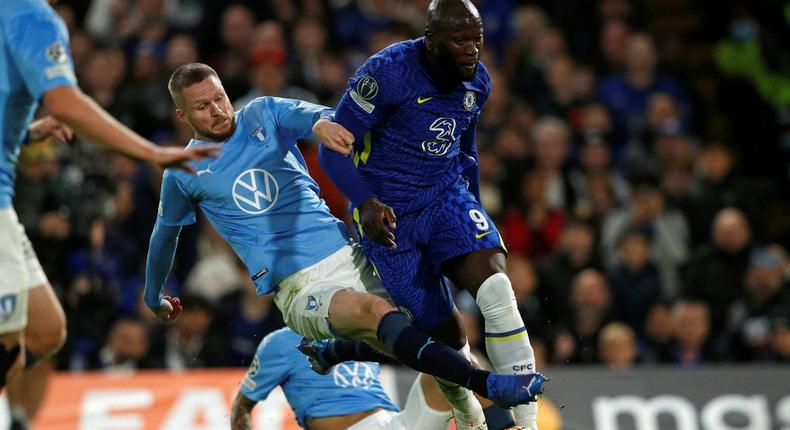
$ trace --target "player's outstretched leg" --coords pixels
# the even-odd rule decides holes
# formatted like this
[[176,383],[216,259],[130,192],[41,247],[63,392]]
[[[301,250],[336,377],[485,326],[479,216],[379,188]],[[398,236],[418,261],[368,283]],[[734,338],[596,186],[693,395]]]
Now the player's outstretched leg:
[[356,292],[351,290],[342,290],[334,294],[329,305],[329,321],[335,332],[344,337],[366,341],[391,353],[401,362],[415,370],[442,378],[467,388],[501,405],[511,406],[535,401],[535,396],[541,392],[543,380],[532,375],[500,375],[476,368],[462,355],[452,348],[430,337],[411,325],[409,318],[382,298],[369,294]]
[[[450,261],[446,266],[453,282],[474,294],[485,321],[485,337],[487,354],[496,372],[506,374],[528,375],[536,372],[534,355],[524,323],[519,313],[514,293],[509,279],[505,273],[505,255],[498,249],[485,249],[461,256]],[[517,424],[533,430],[537,429],[537,403],[532,403],[513,408]]]

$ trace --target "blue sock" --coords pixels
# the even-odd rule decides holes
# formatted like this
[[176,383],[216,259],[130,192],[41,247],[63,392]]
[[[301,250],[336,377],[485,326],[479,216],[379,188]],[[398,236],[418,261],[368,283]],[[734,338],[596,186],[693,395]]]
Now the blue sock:
[[335,339],[329,339],[326,351],[327,356],[327,361],[334,363],[339,363],[347,361],[369,361],[388,364],[398,363],[394,358],[379,351],[372,347],[364,341],[354,341]]
[[475,368],[466,358],[457,351],[438,341],[431,338],[411,325],[409,318],[403,313],[399,311],[392,311],[383,316],[379,324],[377,336],[380,341],[390,348],[393,354],[404,364],[417,371],[439,377],[467,388],[483,396],[487,396],[487,378],[490,372]]

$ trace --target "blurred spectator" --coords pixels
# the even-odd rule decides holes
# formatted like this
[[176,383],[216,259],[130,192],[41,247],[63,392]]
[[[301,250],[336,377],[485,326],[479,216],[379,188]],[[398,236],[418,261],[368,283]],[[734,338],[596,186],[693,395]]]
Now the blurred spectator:
[[513,209],[506,214],[502,222],[502,233],[508,247],[514,253],[522,254],[530,258],[540,259],[549,255],[557,244],[559,240],[565,218],[565,214],[560,210],[551,208],[547,200],[544,190],[546,190],[546,176],[542,171],[536,170],[528,174],[523,178],[522,191],[522,204],[518,207]]
[[574,363],[596,363],[599,357],[598,342],[601,329],[612,319],[611,310],[611,299],[606,280],[600,272],[594,269],[588,269],[581,272],[574,277],[571,299],[571,313],[568,328],[569,332],[559,336],[570,340],[570,348],[563,344],[559,349],[555,344],[555,355],[558,361],[564,361],[569,359]]
[[247,104],[254,99],[263,96],[273,96],[298,99],[313,102],[318,101],[316,96],[303,88],[288,85],[286,59],[286,52],[274,49],[261,49],[250,52],[251,80],[252,87],[249,92],[234,101],[234,105],[237,109]]
[[661,275],[662,295],[673,296],[679,291],[678,267],[688,259],[688,224],[680,212],[666,207],[663,195],[655,183],[648,180],[634,185],[632,189],[632,203],[630,207],[613,211],[604,221],[601,234],[601,247],[608,267],[613,267],[617,260],[617,246],[626,231],[637,229],[643,230],[649,239],[650,259],[657,267]]
[[120,119],[127,125],[133,128],[145,137],[155,139],[156,135],[169,127],[172,104],[166,83],[169,78],[164,68],[164,62],[166,50],[165,44],[155,41],[143,41],[137,47],[131,65],[131,80],[118,95],[117,111]]
[[710,317],[708,305],[703,302],[685,300],[675,303],[672,313],[675,342],[672,352],[672,362],[682,367],[693,367],[717,361],[718,357],[710,342]]
[[736,160],[733,151],[729,146],[719,143],[712,143],[705,147],[697,160],[698,176],[692,188],[690,207],[687,212],[692,230],[692,237],[695,243],[699,244],[710,240],[710,220],[721,210],[726,207],[736,207],[744,211],[751,216],[757,213],[752,204],[754,190],[745,180],[737,175],[734,170]]
[[544,307],[548,319],[547,324],[554,325],[570,319],[570,301],[573,278],[580,272],[586,269],[599,267],[599,264],[594,243],[594,233],[589,226],[579,222],[571,221],[565,225],[558,246],[549,258],[537,265],[537,273],[539,281],[536,293]]
[[249,50],[255,28],[255,18],[253,13],[246,5],[236,4],[227,7],[222,13],[220,20],[219,34],[222,45],[220,49],[211,59],[208,63],[216,70],[230,99],[234,100],[246,91],[248,87],[247,73],[249,66],[248,60],[250,56]]
[[627,231],[621,239],[619,248],[620,260],[608,273],[608,279],[615,311],[619,320],[628,324],[633,330],[641,330],[645,323],[645,319],[649,310],[661,299],[661,284],[659,272],[648,258],[650,250],[647,236],[640,230]]
[[126,61],[122,51],[118,49],[95,50],[87,59],[81,77],[81,83],[83,90],[95,100],[98,104],[112,113],[118,112],[119,108],[118,90],[125,76],[126,68]]
[[318,61],[318,80],[315,87],[316,95],[321,103],[328,106],[336,106],[345,90],[348,77],[341,57],[330,54],[322,54]]
[[619,207],[625,206],[629,198],[629,186],[625,178],[612,168],[609,147],[603,140],[594,138],[585,142],[581,152],[579,168],[573,170],[570,175],[570,180],[577,198],[577,203],[573,209],[576,216],[587,219],[592,218],[596,212],[591,183],[598,181],[606,181],[613,194],[613,205]]
[[282,316],[273,303],[272,295],[257,296],[252,280],[248,278],[242,288],[232,292],[222,299],[220,315],[221,323],[225,326],[224,333],[224,342],[228,345],[227,354],[227,364],[233,366],[248,366],[254,354],[261,339],[269,333],[284,326]]
[[647,313],[643,330],[642,341],[640,347],[640,355],[645,363],[667,363],[672,361],[672,351],[675,333],[671,305],[665,302],[660,302],[651,307]]
[[751,250],[751,229],[746,217],[739,209],[727,208],[720,211],[714,219],[712,227],[712,243],[696,251],[685,270],[685,295],[708,303],[710,308],[713,333],[722,333],[730,306],[737,300],[743,297],[746,274],[749,266]]
[[638,349],[637,348],[636,336],[632,328],[625,324],[617,322],[607,324],[601,331],[598,346],[600,357],[600,361],[611,368],[625,369],[631,367],[636,361]]
[[104,371],[113,373],[130,372],[150,366],[146,361],[149,344],[146,326],[138,320],[122,319],[116,322],[111,329],[107,343],[98,353],[98,368]]
[[645,115],[647,111],[649,98],[657,92],[664,92],[670,94],[683,106],[682,111],[686,110],[685,94],[678,84],[670,78],[659,74],[657,70],[658,61],[654,43],[651,37],[645,34],[635,34],[628,37],[623,73],[612,75],[602,80],[598,88],[598,96],[612,112],[614,123],[623,138],[623,143],[640,137],[646,126]]
[[179,34],[171,37],[167,44],[165,58],[165,66],[169,80],[169,75],[182,65],[189,63],[198,61],[197,41],[192,37],[185,34]]
[[517,254],[512,254],[508,256],[507,270],[507,274],[512,284],[518,307],[524,323],[528,328],[531,338],[545,338],[547,334],[546,325],[547,316],[544,310],[544,301],[540,297],[536,295],[537,279],[533,265],[525,258]]
[[600,59],[603,63],[599,65],[600,72],[619,73],[623,71],[625,67],[627,48],[628,41],[631,35],[631,30],[628,24],[621,20],[612,19],[605,22],[602,27],[600,34],[599,48],[601,53]]
[[[521,183],[525,172],[531,166],[533,153],[531,142],[527,139],[528,135],[522,134],[516,127],[508,127],[498,131],[494,147],[495,154],[502,164],[503,169],[500,188],[503,201],[507,203],[503,209],[508,210],[517,205],[523,197]],[[515,109],[522,110],[523,120],[531,121],[531,108],[527,107],[521,109],[518,105]]]
[[57,160],[56,142],[51,139],[26,146],[21,153],[17,170],[17,192],[14,199],[15,210],[31,241],[44,270],[52,280],[52,284],[56,291],[64,287],[64,282],[68,279],[66,257],[73,228],[72,209],[70,204],[71,192],[65,183],[61,179],[62,169]]
[[758,248],[752,252],[746,279],[746,287],[745,296],[733,304],[730,309],[728,325],[732,336],[730,347],[733,358],[740,361],[755,360],[767,360],[773,357],[773,347],[772,318],[790,315],[790,282],[785,276],[782,258],[777,252],[769,248]]
[[243,289],[249,277],[246,269],[230,247],[217,233],[213,227],[204,217],[200,224],[202,234],[198,246],[199,255],[196,263],[185,280],[185,292],[198,296],[214,304],[218,304],[221,298],[241,289]]
[[150,354],[165,368],[172,371],[181,371],[194,368],[219,367],[228,365],[228,351],[221,335],[213,329],[215,310],[206,300],[196,296],[185,295],[181,299],[183,310],[178,319],[171,324],[167,325],[163,335],[154,335]]
[[570,131],[565,123],[554,117],[544,117],[537,121],[533,130],[533,137],[535,144],[536,169],[544,174],[546,183],[544,187],[546,201],[548,208],[567,212],[574,207],[576,197],[570,181],[567,163],[570,149]]
[[316,19],[305,18],[298,21],[293,31],[293,51],[289,56],[294,63],[298,64],[300,82],[312,88],[316,87],[320,80],[320,61],[326,49],[328,36],[322,23]]
[[576,70],[572,59],[567,56],[563,56],[552,59],[545,71],[546,90],[536,100],[535,107],[538,113],[542,115],[549,115],[557,117],[569,122],[573,125],[578,121],[578,110],[582,103],[581,102],[574,78]]

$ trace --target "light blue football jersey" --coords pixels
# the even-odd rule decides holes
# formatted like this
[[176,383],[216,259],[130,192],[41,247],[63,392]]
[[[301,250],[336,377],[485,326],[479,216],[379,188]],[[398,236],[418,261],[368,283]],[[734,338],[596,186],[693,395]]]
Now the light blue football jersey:
[[254,401],[263,401],[275,387],[281,386],[286,397],[293,410],[300,425],[304,428],[306,419],[345,415],[367,411],[378,408],[394,411],[399,410],[385,393],[379,379],[380,368],[377,362],[346,362],[334,366],[329,375],[319,375],[310,369],[308,360],[295,347],[302,337],[286,327],[266,336],[259,345],[250,367],[242,382],[240,393]]
[[56,87],[77,85],[70,53],[68,34],[64,23],[45,0],[0,0],[0,105],[0,135],[2,139],[2,153],[0,157],[0,208],[11,207],[14,193],[15,166],[23,139],[43,94]]
[[[173,227],[195,223],[195,208],[199,207],[217,231],[230,245],[246,266],[260,296],[270,292],[286,277],[323,259],[350,242],[346,226],[332,215],[324,201],[320,199],[318,185],[309,175],[303,158],[295,144],[298,139],[312,137],[312,126],[319,118],[332,116],[332,109],[302,101],[264,96],[254,100],[236,113],[236,130],[223,144],[217,159],[207,159],[194,162],[195,174],[169,169],[164,173],[158,221]],[[192,140],[188,146],[210,143]]]

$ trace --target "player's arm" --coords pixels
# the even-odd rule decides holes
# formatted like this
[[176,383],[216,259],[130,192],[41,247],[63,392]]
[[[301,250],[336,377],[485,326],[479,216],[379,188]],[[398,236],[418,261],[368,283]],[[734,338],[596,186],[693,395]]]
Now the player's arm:
[[260,343],[250,366],[244,377],[232,406],[231,425],[232,430],[247,430],[252,429],[251,412],[257,403],[266,399],[275,388],[286,382],[293,367],[300,365],[307,365],[306,360],[294,363],[294,358],[301,359],[295,348],[286,341],[288,334],[287,330],[280,330],[267,335]]
[[332,121],[335,111],[328,107],[300,100],[274,97],[266,97],[259,100],[263,103],[268,103],[270,111],[273,112],[277,127],[288,131],[294,138],[291,144],[300,139],[314,138],[319,140],[321,144],[341,153],[350,154],[353,143],[353,136],[346,129]]
[[121,124],[78,89],[70,56],[67,30],[63,22],[52,15],[36,9],[4,18],[2,24],[11,45],[8,50],[25,86],[34,99],[41,100],[54,118],[77,132],[89,138],[132,157],[165,167],[174,166],[188,169],[185,162],[212,154],[217,148],[203,148],[191,150],[157,147]]
[[147,306],[161,319],[167,321],[175,319],[180,311],[180,299],[163,295],[163,290],[168,276],[171,270],[177,247],[179,234],[182,226],[191,224],[196,221],[196,214],[195,205],[178,181],[173,171],[166,170],[163,176],[160,200],[157,219],[149,243],[149,250],[146,262],[144,300]]
[[472,122],[461,137],[460,144],[461,156],[462,158],[461,163],[469,165],[463,169],[463,175],[467,178],[469,191],[473,194],[478,202],[482,204],[480,193],[479,164],[479,156],[476,144],[476,132],[478,115]]
[[178,167],[189,171],[193,170],[186,162],[214,155],[219,148],[210,144],[188,149],[156,146],[116,120],[90,98],[75,86],[61,86],[49,90],[44,93],[43,102],[52,116],[81,135],[126,155],[162,167]]
[[[354,150],[359,151],[367,133],[382,122],[387,108],[398,103],[401,89],[393,80],[397,73],[385,73],[393,67],[385,59],[374,57],[359,70],[349,83],[349,87],[341,99],[335,113],[335,120],[354,136]],[[349,200],[355,208],[359,209],[361,216],[360,222],[364,232],[373,240],[391,249],[395,248],[394,236],[390,230],[396,228],[396,218],[393,209],[380,202],[361,176],[353,159],[340,153],[333,151],[322,145],[319,149],[319,163],[333,182]]]
[[180,300],[176,298],[171,299],[163,294],[164,285],[171,270],[174,259],[181,227],[166,226],[158,219],[154,227],[149,244],[149,250],[146,262],[144,297],[145,304],[154,312],[159,319],[166,321],[174,320],[180,312]]
[[233,402],[231,414],[231,430],[253,430],[251,415],[251,412],[257,403],[257,402],[250,399],[240,392],[239,392]]

